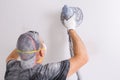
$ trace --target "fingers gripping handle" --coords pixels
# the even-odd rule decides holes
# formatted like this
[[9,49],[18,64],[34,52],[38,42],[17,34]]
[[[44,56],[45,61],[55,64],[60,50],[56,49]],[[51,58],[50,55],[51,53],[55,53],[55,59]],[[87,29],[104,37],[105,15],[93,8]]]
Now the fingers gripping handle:
[[78,7],[69,7],[66,5],[64,5],[63,9],[62,7],[61,17],[61,21],[64,26],[68,29],[76,29],[74,28],[79,27],[80,23],[81,24],[83,20],[83,15],[82,10]]

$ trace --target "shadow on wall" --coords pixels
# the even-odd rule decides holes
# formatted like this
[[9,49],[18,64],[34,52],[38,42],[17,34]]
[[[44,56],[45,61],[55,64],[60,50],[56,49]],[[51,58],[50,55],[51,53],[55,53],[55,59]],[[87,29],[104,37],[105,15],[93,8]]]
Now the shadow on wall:
[[52,20],[51,21],[49,28],[49,33],[48,31],[49,39],[48,37],[49,41],[49,47],[48,45],[49,50],[48,48],[47,60],[49,62],[55,62],[60,61],[66,59],[67,55],[66,57],[66,51],[68,50],[65,49],[67,44],[66,39],[67,41],[66,37],[67,39],[66,35],[67,36],[66,30],[61,23],[60,18],[60,12],[58,13],[57,14],[56,12],[52,14],[51,12],[51,15],[49,14],[48,18],[51,18],[48,20]]

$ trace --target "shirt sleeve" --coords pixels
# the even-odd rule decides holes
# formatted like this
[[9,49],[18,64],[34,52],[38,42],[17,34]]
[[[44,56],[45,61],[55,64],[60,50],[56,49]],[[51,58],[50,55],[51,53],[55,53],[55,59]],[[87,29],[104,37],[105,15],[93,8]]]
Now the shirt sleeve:
[[43,80],[66,80],[67,75],[69,70],[70,64],[69,60],[64,60],[64,61],[53,63],[47,64],[42,67],[42,69],[38,70],[39,74],[39,79],[41,79],[41,76]]
[[6,65],[6,69],[5,76],[4,75],[5,80],[15,80],[16,79],[18,74],[17,73],[18,70],[19,72],[18,68],[19,70],[18,65],[19,67],[18,61],[13,59],[13,60],[8,61]]
[[14,64],[18,61],[14,59],[8,61],[6,66],[7,68],[8,69],[9,69],[14,66]]

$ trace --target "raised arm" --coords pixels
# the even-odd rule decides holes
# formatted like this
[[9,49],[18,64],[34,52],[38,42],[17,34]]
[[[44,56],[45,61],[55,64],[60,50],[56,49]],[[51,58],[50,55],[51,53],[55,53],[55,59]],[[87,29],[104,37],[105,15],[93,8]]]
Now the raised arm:
[[19,56],[15,48],[9,55],[6,60],[7,63],[9,60],[15,59],[18,59]]
[[64,21],[64,26],[66,27],[70,37],[72,39],[73,47],[73,52],[74,56],[70,59],[70,68],[68,73],[68,77],[74,73],[78,71],[76,70],[78,70],[84,65],[87,63],[88,59],[87,51],[85,46],[81,39],[75,30],[76,26],[80,26],[76,23],[76,15],[74,14],[71,18],[67,20],[65,18]]
[[68,77],[74,73],[79,69],[85,64],[87,63],[88,59],[87,51],[85,45],[84,44],[74,29],[70,29],[69,32],[69,34],[72,40],[73,46],[73,51],[74,55],[70,60],[70,68],[68,73]]

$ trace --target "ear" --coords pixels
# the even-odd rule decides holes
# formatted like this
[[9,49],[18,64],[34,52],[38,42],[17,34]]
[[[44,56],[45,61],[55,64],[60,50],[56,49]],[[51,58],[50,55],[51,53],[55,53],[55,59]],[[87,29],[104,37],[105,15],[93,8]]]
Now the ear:
[[40,50],[39,53],[40,56],[43,57],[44,57],[44,50]]
[[44,50],[40,50],[38,54],[36,56],[36,63],[38,63],[39,64],[40,62],[41,64],[44,58]]

